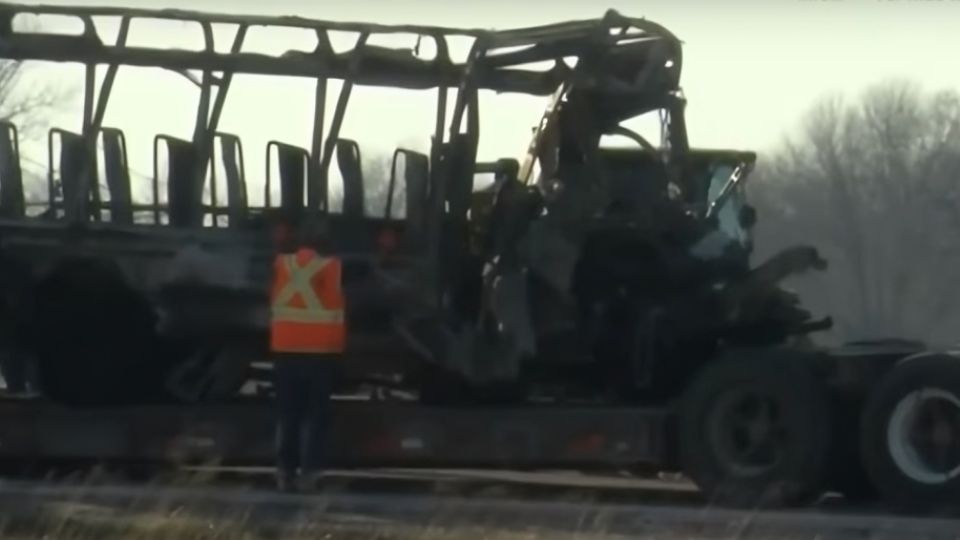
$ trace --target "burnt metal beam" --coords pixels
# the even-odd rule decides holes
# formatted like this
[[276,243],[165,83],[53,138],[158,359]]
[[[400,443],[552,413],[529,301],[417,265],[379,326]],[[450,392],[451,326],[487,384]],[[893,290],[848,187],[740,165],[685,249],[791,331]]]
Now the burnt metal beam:
[[[16,60],[35,60],[161,67],[181,72],[188,70],[234,72],[257,74],[350,79],[356,84],[418,89],[458,87],[467,66],[452,62],[448,53],[439,54],[433,61],[418,60],[412,53],[370,46],[364,64],[355,67],[352,53],[335,54],[331,51],[307,53],[292,51],[279,57],[252,53],[223,54],[213,50],[187,51],[145,47],[115,47],[104,44],[92,26],[80,36],[13,32],[12,17],[21,13],[50,14],[83,17],[110,16],[191,21],[206,25],[223,23],[280,27],[311,28],[318,32],[351,31],[369,35],[411,33],[432,38],[445,51],[447,36],[468,36],[484,42],[495,52],[497,48],[534,45],[532,49],[516,53],[506,52],[477,60],[485,66],[477,72],[476,83],[480,89],[548,95],[565,75],[561,67],[546,73],[519,68],[521,64],[552,60],[565,56],[576,55],[596,46],[614,48],[639,39],[653,38],[665,42],[674,53],[673,62],[680,64],[680,42],[665,28],[649,21],[624,17],[611,11],[605,18],[505,31],[490,31],[415,25],[383,25],[364,23],[342,23],[292,17],[272,17],[211,14],[191,11],[85,7],[36,6],[0,3],[0,56]],[[629,27],[641,31],[638,36],[623,32]],[[513,66],[512,70],[498,69]]]
[[[195,150],[191,187],[191,191],[195,190],[195,196],[202,198],[209,158],[209,125],[211,95],[214,84],[213,69],[207,67],[202,70],[200,92],[197,107],[194,132],[192,139]],[[203,21],[201,25],[203,33],[205,52],[216,51],[211,23]],[[202,225],[204,217],[202,213],[199,218]],[[218,96],[223,92],[218,92]]]
[[[198,146],[198,152],[197,161],[199,170],[196,181],[202,186],[205,182],[206,169],[213,154],[213,143],[227,95],[233,79],[234,73],[229,71],[223,73],[217,84],[217,94],[211,107],[209,107],[209,96],[213,74],[207,70],[204,74],[201,90],[201,101],[198,116],[197,132],[195,136],[195,142]],[[231,48],[231,55],[241,52],[248,28],[246,25],[240,25],[237,29]],[[217,204],[216,167],[211,167],[210,197],[211,207],[216,208]],[[209,38],[208,48],[213,49],[214,44],[212,30],[208,25],[205,29],[205,38]],[[202,113],[203,119],[202,132],[200,122]],[[216,227],[216,215],[213,219],[213,226]]]
[[[86,151],[88,158],[84,163],[84,171],[80,172],[75,198],[71,200],[65,200],[64,209],[67,219],[72,222],[79,223],[86,221],[87,210],[93,184],[97,177],[97,168],[95,159],[97,130],[93,128],[92,123],[94,115],[96,84],[96,64],[86,62],[85,66],[84,99],[82,125],[82,133],[85,138]],[[83,36],[96,36],[96,29],[92,18],[88,16],[80,16],[84,27]]]
[[[85,200],[92,194],[95,209],[100,207],[99,173],[97,165],[97,140],[119,66],[119,64],[114,63],[109,65],[103,81],[100,85],[99,93],[95,89],[97,64],[86,64],[85,80],[83,132],[86,142],[89,170],[85,173],[92,176],[87,180],[81,179],[80,197]],[[130,19],[125,17],[121,21],[115,46],[121,48],[125,46],[129,33]],[[85,33],[95,32],[95,25],[91,19],[85,26]],[[94,221],[100,221],[100,211],[94,213]],[[78,220],[81,215],[85,216],[85,211],[81,214],[75,214]],[[80,203],[67,202],[69,206]]]
[[478,67],[477,60],[481,58],[486,50],[484,41],[477,40],[474,44],[469,54],[466,69],[458,87],[458,93],[449,129],[451,138],[460,132],[464,113],[469,99],[469,90],[475,87],[475,82],[478,77],[477,72]]
[[[106,109],[116,76],[119,68],[119,64],[114,63],[109,65],[97,97],[97,105],[91,121],[91,128],[95,130],[100,129],[105,115]],[[121,22],[116,43],[116,47],[121,48],[125,46],[129,34],[130,22],[130,18],[124,17]]]
[[252,26],[266,26],[378,34],[418,34],[426,36],[458,36],[488,39],[492,47],[505,47],[581,38],[585,35],[601,36],[610,34],[610,29],[633,28],[645,33],[664,36],[669,39],[679,41],[671,32],[661,25],[647,19],[627,17],[612,9],[607,11],[603,18],[574,20],[551,24],[497,31],[486,29],[404,24],[390,25],[360,22],[329,21],[295,16],[240,15],[189,10],[132,8],[109,6],[79,6],[37,5],[0,2],[0,33],[17,14],[57,15],[84,17],[125,17],[174,20],[215,24],[244,24]]
[[[210,115],[207,130],[211,132],[216,131],[222,112],[227,94],[233,79],[235,72],[231,71],[226,71],[222,75],[218,83],[218,91]],[[245,24],[238,27],[231,49],[231,54],[236,54],[240,52],[247,34],[248,28]]]
[[560,102],[569,89],[569,85],[564,85],[557,88],[551,98],[536,128],[536,130],[528,146],[524,161],[518,173],[518,178],[522,183],[527,184],[533,171],[534,166],[539,157],[540,152],[544,137],[553,129],[559,109]]
[[[328,85],[328,77],[318,75],[315,87],[314,108],[314,121],[310,152],[311,157],[309,161],[307,193],[307,204],[310,209],[321,208],[321,197],[326,198],[325,192],[322,188],[326,183],[326,173],[321,172],[320,162],[318,160],[322,158],[324,146],[324,128],[326,113],[326,104]],[[317,42],[316,51],[321,58],[333,54],[333,49],[330,41],[328,32],[324,30],[316,30]],[[323,207],[327,207],[327,201],[323,200]]]
[[[340,54],[324,56],[294,50],[281,57],[255,53],[228,54],[202,51],[183,51],[138,47],[91,46],[79,38],[60,39],[60,35],[49,41],[44,37],[20,35],[4,38],[0,48],[0,57],[15,60],[35,60],[57,62],[76,62],[88,64],[120,64],[143,67],[160,67],[180,72],[189,70],[234,72],[259,75],[315,77],[321,76],[352,81],[356,85],[381,86],[409,89],[430,89],[438,87],[458,87],[465,69],[463,65],[421,60],[411,57],[406,60],[376,58],[369,66],[361,65],[352,69],[352,56]],[[562,73],[503,69],[490,71],[477,81],[479,89],[542,95],[551,93]],[[372,53],[366,57],[374,60]]]
[[[345,115],[347,106],[351,95],[353,84],[352,78],[346,78],[343,83],[332,121],[330,131],[326,138],[321,159],[318,180],[322,209],[326,212],[329,208],[329,199],[328,188],[329,168]],[[363,57],[364,47],[370,35],[369,33],[361,33],[357,40],[354,48],[351,52],[351,62],[348,69],[352,72],[357,70]]]
[[372,23],[327,21],[295,16],[279,16],[241,15],[177,9],[151,9],[108,6],[67,6],[36,4],[23,4],[0,2],[0,19],[11,18],[18,14],[56,15],[96,17],[118,17],[127,16],[137,18],[162,19],[215,24],[246,24],[252,26],[267,26],[350,32],[384,34],[409,33],[426,35],[441,34],[456,36],[478,37],[490,34],[490,30],[424,25],[389,25]]

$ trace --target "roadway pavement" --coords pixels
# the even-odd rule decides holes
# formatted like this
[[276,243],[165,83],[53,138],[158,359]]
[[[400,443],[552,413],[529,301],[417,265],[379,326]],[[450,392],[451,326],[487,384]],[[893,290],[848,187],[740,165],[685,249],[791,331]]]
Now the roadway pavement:
[[[246,526],[267,537],[278,537],[293,524],[311,523],[318,530],[347,528],[382,531],[421,530],[425,527],[523,533],[525,538],[558,538],[574,533],[584,539],[602,535],[642,539],[750,538],[765,539],[826,539],[960,540],[960,519],[898,517],[865,511],[856,512],[827,505],[816,509],[781,511],[746,511],[715,508],[698,501],[695,495],[669,502],[652,498],[616,501],[563,499],[569,484],[607,484],[614,491],[629,491],[631,480],[560,473],[545,475],[459,471],[436,471],[425,473],[464,482],[477,475],[502,487],[500,493],[485,492],[459,493],[438,488],[417,491],[390,489],[391,480],[369,485],[362,490],[344,487],[346,478],[375,478],[379,475],[414,476],[423,472],[387,471],[381,472],[345,472],[332,475],[327,491],[313,495],[283,495],[257,485],[142,485],[110,483],[83,485],[27,481],[0,481],[0,510],[4,522],[22,527],[58,515],[130,516],[139,513],[200,516],[211,524],[236,522],[241,515]],[[511,486],[539,483],[550,487],[536,497],[518,496]],[[676,482],[666,482],[662,490],[686,493]],[[656,492],[652,481],[646,481],[635,493]],[[506,476],[506,481],[489,477]]]

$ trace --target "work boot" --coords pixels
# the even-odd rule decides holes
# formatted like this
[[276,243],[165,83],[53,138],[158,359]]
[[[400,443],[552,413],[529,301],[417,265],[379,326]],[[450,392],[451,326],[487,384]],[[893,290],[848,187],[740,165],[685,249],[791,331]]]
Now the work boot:
[[318,491],[321,488],[323,480],[323,474],[320,472],[305,472],[299,477],[298,488],[299,490],[306,493]]
[[297,475],[289,473],[278,473],[276,479],[277,489],[282,492],[287,493],[296,493],[298,489]]

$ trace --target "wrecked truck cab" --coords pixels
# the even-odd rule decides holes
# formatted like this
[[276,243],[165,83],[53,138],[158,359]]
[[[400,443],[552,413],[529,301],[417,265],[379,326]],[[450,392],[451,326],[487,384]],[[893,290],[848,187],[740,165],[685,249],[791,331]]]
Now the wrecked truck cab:
[[[583,189],[599,188],[610,204],[589,210],[594,201],[577,195],[562,202],[544,195],[543,212],[528,212],[523,230],[489,260],[484,294],[492,300],[482,308],[481,317],[491,317],[498,331],[486,334],[488,355],[459,348],[456,356],[461,366],[486,366],[512,381],[527,369],[543,379],[577,365],[586,373],[610,368],[634,395],[649,375],[636,375],[658,365],[669,370],[674,357],[710,356],[726,341],[747,345],[782,343],[791,335],[821,328],[807,325],[811,316],[775,285],[788,274],[822,266],[815,251],[803,247],[787,251],[757,268],[750,268],[752,215],[746,198],[745,181],[757,157],[753,152],[689,149],[677,165],[680,176],[671,175],[669,153],[640,148],[597,148],[596,175],[586,175],[576,180]],[[643,353],[625,335],[654,332],[640,341],[659,341]],[[643,329],[641,322],[655,312],[660,321],[658,330]],[[676,376],[674,389],[682,385],[682,375]],[[554,172],[564,177],[562,166]]]

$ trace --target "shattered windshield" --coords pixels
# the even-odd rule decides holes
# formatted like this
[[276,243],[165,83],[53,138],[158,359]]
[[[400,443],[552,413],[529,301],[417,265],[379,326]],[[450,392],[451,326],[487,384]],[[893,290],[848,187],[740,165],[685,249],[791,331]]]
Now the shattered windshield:
[[[741,182],[727,193],[714,211],[717,221],[717,228],[706,235],[691,248],[691,253],[698,258],[707,259],[713,259],[721,257],[733,242],[745,247],[749,245],[749,233],[741,224],[739,217],[742,209],[746,203],[744,184]],[[710,177],[707,198],[709,206],[718,201],[736,169],[734,164],[723,163],[714,166]]]
[[[742,184],[737,186],[733,190],[720,205],[716,211],[719,231],[733,241],[745,244],[747,240],[747,232],[740,223],[739,216],[745,203],[744,188]],[[714,168],[710,181],[708,193],[708,200],[711,205],[718,199],[731,177],[736,167],[730,164],[720,164]]]

